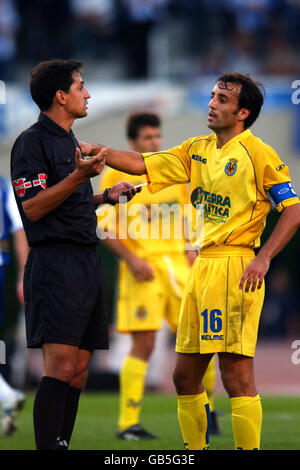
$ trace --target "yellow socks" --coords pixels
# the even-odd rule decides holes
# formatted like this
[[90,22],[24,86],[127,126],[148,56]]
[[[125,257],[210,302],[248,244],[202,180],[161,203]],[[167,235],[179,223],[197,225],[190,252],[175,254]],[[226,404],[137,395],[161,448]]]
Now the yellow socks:
[[232,408],[232,423],[235,445],[236,449],[241,450],[258,450],[260,447],[260,439],[262,419],[262,410],[260,396],[258,395],[254,397],[239,397],[231,398],[230,400]]
[[144,391],[145,378],[148,362],[135,358],[131,356],[127,356],[124,361],[120,374],[120,413],[118,426],[121,431],[131,426],[139,423],[139,418],[141,407],[141,402]]
[[196,395],[178,395],[178,418],[184,442],[185,448],[189,450],[201,450],[208,449],[209,441],[210,413],[208,400],[206,392]]
[[207,394],[208,399],[210,407],[210,412],[214,411],[214,407],[213,403],[216,378],[215,361],[215,357],[214,355],[208,365],[207,369],[203,378],[202,383]]

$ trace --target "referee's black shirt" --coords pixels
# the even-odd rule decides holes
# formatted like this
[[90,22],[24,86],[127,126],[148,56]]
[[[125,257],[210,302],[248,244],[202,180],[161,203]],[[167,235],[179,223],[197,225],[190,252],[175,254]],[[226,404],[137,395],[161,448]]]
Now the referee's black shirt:
[[13,146],[11,157],[11,177],[18,206],[22,219],[29,246],[33,246],[46,242],[67,242],[85,245],[96,245],[98,241],[96,233],[96,218],[92,187],[89,179],[81,184],[63,203],[36,222],[29,221],[25,215],[21,203],[33,197],[39,192],[58,183],[75,170],[75,157],[76,149],[79,145],[72,131],[68,132],[54,122],[42,113],[36,123],[20,134]]

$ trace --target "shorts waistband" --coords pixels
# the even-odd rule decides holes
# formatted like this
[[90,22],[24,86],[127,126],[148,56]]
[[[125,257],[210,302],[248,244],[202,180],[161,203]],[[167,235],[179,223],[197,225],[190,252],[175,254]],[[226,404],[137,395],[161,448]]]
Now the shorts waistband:
[[69,249],[67,248],[76,249],[83,249],[96,250],[97,246],[97,244],[83,244],[70,241],[66,240],[67,241],[61,240],[46,240],[38,242],[32,244],[30,248],[48,248],[53,247],[58,248],[62,248]]
[[254,256],[254,251],[253,249],[249,247],[238,246],[218,245],[220,246],[212,246],[206,247],[200,250],[200,252],[199,256],[202,257],[213,257],[236,256]]

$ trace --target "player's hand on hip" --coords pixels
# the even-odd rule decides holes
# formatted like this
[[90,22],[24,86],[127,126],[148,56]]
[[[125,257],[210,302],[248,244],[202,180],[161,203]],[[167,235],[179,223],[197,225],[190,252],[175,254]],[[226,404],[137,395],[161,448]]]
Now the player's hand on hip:
[[194,249],[189,249],[186,251],[186,255],[189,266],[192,267],[194,262],[198,256],[198,252]]
[[130,269],[132,272],[136,280],[140,282],[151,281],[154,279],[154,273],[153,269],[146,260],[143,259],[135,256],[132,256],[130,260],[127,261]]
[[[109,192],[109,199],[113,202],[127,202],[131,200],[136,194],[136,193],[140,192],[142,188],[141,187],[136,189],[135,188],[133,184],[126,182],[121,182],[114,185]],[[119,198],[122,196],[123,199],[124,197],[124,201],[119,201]]]
[[242,277],[238,288],[242,290],[245,285],[245,292],[248,292],[251,288],[251,292],[254,292],[256,288],[258,289],[262,288],[263,280],[269,268],[270,262],[268,259],[257,256],[249,263]]
[[76,147],[76,170],[81,178],[87,179],[99,175],[103,171],[105,164],[105,157],[110,147],[104,147],[94,156],[86,159],[82,159],[80,149]]

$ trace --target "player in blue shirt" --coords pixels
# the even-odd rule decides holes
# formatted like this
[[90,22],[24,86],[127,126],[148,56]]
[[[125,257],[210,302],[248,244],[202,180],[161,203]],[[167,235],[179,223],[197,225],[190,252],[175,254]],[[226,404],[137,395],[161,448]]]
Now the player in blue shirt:
[[[9,237],[12,236],[18,265],[17,292],[20,304],[24,304],[23,293],[23,275],[24,267],[28,252],[27,242],[21,219],[16,204],[11,184],[6,178],[0,175],[0,328],[3,322],[3,307],[5,280],[5,266],[11,262],[11,256],[9,250]],[[24,404],[25,398],[23,393],[12,388],[5,380],[0,373],[0,401],[2,409],[2,433],[7,436],[13,434],[17,428],[16,423],[18,412]]]

